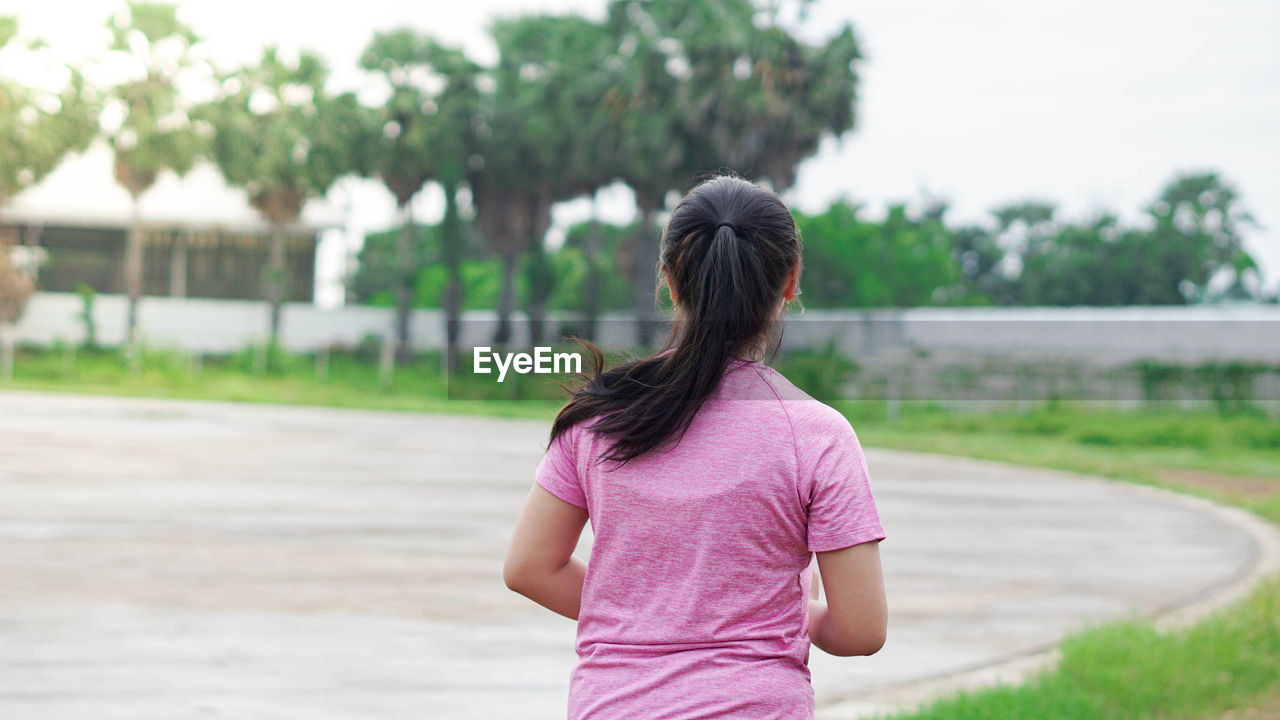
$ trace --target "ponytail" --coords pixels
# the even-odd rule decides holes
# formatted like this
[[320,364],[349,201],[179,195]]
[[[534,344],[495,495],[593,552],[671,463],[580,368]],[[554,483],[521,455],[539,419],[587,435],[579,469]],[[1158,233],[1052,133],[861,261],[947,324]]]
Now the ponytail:
[[614,440],[602,459],[625,463],[672,440],[678,442],[704,401],[715,391],[731,359],[754,351],[772,331],[787,274],[800,263],[799,239],[791,215],[774,193],[734,177],[717,177],[694,188],[674,210],[664,235],[659,267],[669,276],[676,305],[675,320],[663,352],[605,370],[603,353],[589,342],[581,341],[588,351],[591,375],[556,417],[551,434],[552,440],[580,422],[600,416],[592,431]]

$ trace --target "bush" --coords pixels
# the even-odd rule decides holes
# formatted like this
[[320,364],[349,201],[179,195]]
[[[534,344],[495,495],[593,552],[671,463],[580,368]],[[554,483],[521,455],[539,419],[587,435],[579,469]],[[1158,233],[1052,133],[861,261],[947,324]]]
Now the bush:
[[830,404],[843,399],[842,390],[845,383],[857,373],[857,364],[840,354],[832,338],[821,351],[788,352],[777,365],[776,369],[795,385],[815,399],[825,403]]

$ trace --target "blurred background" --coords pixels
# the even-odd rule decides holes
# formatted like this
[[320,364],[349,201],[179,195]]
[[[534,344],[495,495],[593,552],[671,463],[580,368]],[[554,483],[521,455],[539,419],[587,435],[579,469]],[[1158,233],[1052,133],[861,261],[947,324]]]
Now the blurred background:
[[[6,4],[0,70],[6,96],[1,239],[6,248],[3,378],[21,378],[51,351],[116,347],[191,367],[241,352],[264,372],[275,350],[317,358],[358,349],[408,365],[417,357],[485,342],[528,345],[576,331],[619,350],[659,340],[652,273],[663,215],[687,188],[711,172],[732,171],[774,187],[795,210],[807,246],[803,306],[815,315],[793,316],[786,348],[801,353],[827,349],[860,359],[863,382],[845,390],[916,399],[1008,399],[982,383],[943,392],[943,370],[1038,347],[1029,369],[1048,357],[1112,377],[1063,390],[1049,378],[1018,389],[1017,398],[1135,399],[1151,374],[1201,372],[1275,401],[1277,344],[1268,342],[1280,289],[1280,254],[1267,199],[1277,196],[1277,54],[1265,40],[1278,11],[1264,2],[1208,7],[1137,2],[1066,8],[1032,8],[997,2],[945,8],[909,3],[473,3],[423,17],[401,2],[302,15],[289,3],[191,2],[178,5],[76,3]],[[888,377],[907,356],[920,377]],[[1212,377],[1188,401],[1221,394]]]
[[[1280,133],[1280,4],[1259,0],[1214,3],[1094,0],[1073,3],[731,0],[414,3],[374,0],[334,7],[267,0],[0,2],[0,388],[550,418],[564,393],[544,376],[495,382],[470,374],[470,347],[561,345],[567,333],[593,339],[612,355],[646,352],[662,341],[665,304],[653,282],[662,222],[683,192],[713,172],[732,172],[775,188],[794,211],[805,244],[802,307],[789,313],[776,366],[805,390],[845,412],[867,445],[979,457],[1106,476],[1207,496],[1280,522]],[[1084,697],[1106,717],[1280,717],[1280,627],[1266,617],[1166,639],[1107,629],[1071,647],[1091,658],[1119,655],[1136,680],[1111,682],[1104,662],[1012,706],[993,699],[972,717],[1015,717],[1056,691],[1065,717],[1089,717],[1069,699]],[[1217,662],[1202,685],[1179,685],[1184,669]],[[1274,583],[1255,595],[1253,608],[1273,606],[1280,593]],[[1129,689],[1154,684],[1183,694],[1136,697]],[[1163,665],[1137,642],[1187,662]]]

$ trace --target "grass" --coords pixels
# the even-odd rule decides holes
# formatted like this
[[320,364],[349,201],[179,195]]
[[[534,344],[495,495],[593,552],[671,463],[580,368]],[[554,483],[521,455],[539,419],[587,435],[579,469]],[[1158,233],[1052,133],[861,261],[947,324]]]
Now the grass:
[[[1280,717],[1280,578],[1271,578],[1254,591],[1249,598],[1192,628],[1160,634],[1148,621],[1118,621],[1073,635],[1062,642],[1062,662],[1024,684],[967,692],[929,704],[916,712],[892,716],[898,720],[1111,720],[1214,720]],[[1078,472],[1175,489],[1246,508],[1280,525],[1280,422],[1254,411],[1222,416],[1212,412],[1118,411],[1065,404],[1021,414],[959,415],[926,406],[904,411],[898,423],[884,423],[881,409],[848,402],[841,405],[866,445],[966,456]]]
[[[838,402],[867,446],[958,455],[1071,471],[1169,488],[1240,506],[1280,525],[1280,422],[1260,412],[1214,413],[1156,409],[1128,412],[1065,402],[1024,412],[957,412],[924,404],[904,403],[898,420],[887,421],[884,403]],[[1248,599],[1193,628],[1159,634],[1148,621],[1114,622],[1064,639],[1061,664],[1021,685],[962,693],[897,718],[901,720],[1208,720],[1280,718],[1280,578],[1262,584]],[[441,358],[431,355],[384,378],[370,352],[331,353],[324,371],[315,358],[252,351],[196,363],[183,353],[147,351],[136,364],[114,352],[78,353],[63,350],[19,352],[13,380],[2,387],[143,396],[313,405],[440,413],[472,413],[544,419],[553,417],[561,392],[544,381],[498,386],[488,380],[461,379],[451,386],[440,371]],[[787,376],[812,379],[814,395],[829,395],[836,386],[825,362],[800,362]]]
[[1175,633],[1158,633],[1146,622],[1118,622],[1065,639],[1061,646],[1062,659],[1056,668],[1022,685],[967,692],[931,704],[914,713],[894,716],[900,720],[1061,720],[1122,719],[1185,720],[1191,718],[1219,718],[1231,711],[1264,713],[1256,717],[1275,717],[1277,684],[1280,680],[1280,579],[1271,579],[1240,604],[1190,629]]
[[1174,489],[1245,507],[1280,524],[1280,507],[1273,503],[1280,491],[1280,422],[1259,411],[1223,415],[1212,411],[1180,411],[1169,409],[1120,411],[1096,405],[1063,403],[1037,408],[1025,413],[956,413],[934,406],[905,407],[898,422],[886,422],[881,407],[846,402],[836,404],[850,419],[865,445],[956,455],[1065,470]]
[[555,414],[557,390],[545,381],[514,377],[501,385],[462,378],[450,385],[441,369],[444,363],[438,354],[425,355],[408,365],[397,366],[388,378],[381,373],[376,355],[366,351],[335,352],[319,357],[253,348],[233,355],[200,357],[172,350],[143,350],[135,361],[116,349],[76,353],[63,348],[48,351],[24,349],[17,353],[12,381],[0,381],[0,388],[162,398],[301,405],[431,413],[482,414],[509,417],[548,418]]

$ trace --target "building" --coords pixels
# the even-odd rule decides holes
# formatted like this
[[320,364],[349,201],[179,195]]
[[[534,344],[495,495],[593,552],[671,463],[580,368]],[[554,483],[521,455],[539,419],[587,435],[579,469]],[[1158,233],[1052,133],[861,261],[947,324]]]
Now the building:
[[[271,230],[250,207],[245,191],[229,187],[214,167],[200,165],[182,178],[166,172],[142,198],[138,212],[143,224],[144,250],[143,295],[254,300],[263,299]],[[40,183],[15,197],[0,213],[0,242],[41,249],[44,261],[35,273],[40,291],[73,292],[85,284],[99,293],[124,293],[124,249],[133,211],[131,198],[113,179],[111,151],[100,142],[81,155],[70,157]],[[342,225],[339,212],[320,203],[308,204],[300,223],[287,229],[286,250],[287,301],[313,302],[315,294],[316,251],[320,232]]]
[[[144,228],[144,248],[143,295],[227,299],[262,299],[264,295],[264,273],[268,260],[270,237],[264,228],[193,223],[145,223]],[[0,243],[39,248],[44,259],[35,272],[39,290],[51,292],[74,292],[84,284],[101,293],[124,294],[124,251],[128,226],[112,219],[67,218],[58,216],[6,213],[0,223]],[[315,258],[319,228],[297,226],[289,231],[286,242],[287,301],[313,302],[315,287]]]

